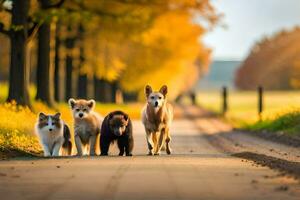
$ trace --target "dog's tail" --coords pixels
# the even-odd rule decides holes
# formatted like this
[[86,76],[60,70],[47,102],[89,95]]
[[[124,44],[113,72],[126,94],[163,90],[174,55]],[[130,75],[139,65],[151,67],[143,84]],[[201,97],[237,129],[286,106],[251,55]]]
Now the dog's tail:
[[65,155],[70,156],[72,153],[72,147],[71,136],[69,127],[65,124],[64,123],[63,134],[64,138],[64,142],[62,146],[63,150]]

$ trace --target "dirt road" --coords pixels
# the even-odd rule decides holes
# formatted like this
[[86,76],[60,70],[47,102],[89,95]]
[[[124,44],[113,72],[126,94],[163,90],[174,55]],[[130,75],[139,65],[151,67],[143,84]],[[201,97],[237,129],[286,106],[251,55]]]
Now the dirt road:
[[[217,120],[200,114],[199,118],[194,119],[184,118],[174,121],[172,129],[173,138],[172,145],[174,151],[172,156],[163,155],[159,156],[145,156],[147,151],[143,127],[139,121],[134,121],[135,148],[133,157],[121,157],[115,156],[107,157],[48,159],[19,159],[0,162],[0,200],[13,199],[56,199],[128,199],[132,200],[137,199],[149,200],[164,199],[239,199],[265,199],[300,199],[300,186],[299,181],[291,177],[282,175],[278,172],[265,167],[258,166],[252,162],[240,158],[229,156],[233,152],[237,152],[241,150],[254,151],[258,153],[270,153],[274,156],[282,157],[293,160],[298,159],[300,154],[300,150],[267,142],[250,136],[241,136],[237,137],[231,129]],[[223,137],[220,133],[228,132],[228,137]]]

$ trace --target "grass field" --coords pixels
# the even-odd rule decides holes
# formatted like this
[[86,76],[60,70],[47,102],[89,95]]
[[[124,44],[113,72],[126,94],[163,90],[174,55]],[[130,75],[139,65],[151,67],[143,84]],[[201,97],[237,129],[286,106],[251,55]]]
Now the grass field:
[[[19,107],[13,104],[4,103],[5,99],[7,95],[7,86],[4,84],[0,84],[0,152],[0,159],[1,157],[1,152],[8,151],[16,151],[20,152],[27,153],[39,154],[41,151],[40,146],[34,133],[34,125],[37,119],[38,112],[43,112],[49,114],[53,114],[59,111],[62,115],[62,118],[70,127],[72,130],[73,121],[70,109],[67,103],[61,103],[56,105],[56,109],[51,109],[39,102],[33,100],[33,98],[35,95],[35,88],[30,86],[30,95],[32,99],[33,112],[27,108]],[[143,104],[136,103],[134,104],[123,104],[119,105],[113,104],[103,104],[97,103],[95,110],[103,116],[114,110],[122,110],[127,113],[132,117],[130,118],[136,119],[140,117],[140,111]]]
[[[225,119],[238,128],[244,128],[254,130],[285,131],[285,133],[292,134],[300,134],[300,128],[298,122],[300,125],[300,92],[294,91],[266,91],[264,97],[264,111],[262,115],[262,120],[260,121],[257,113],[257,106],[258,102],[257,93],[253,91],[248,91],[246,92],[230,92],[228,96],[228,103],[229,109]],[[206,91],[198,92],[197,98],[197,102],[202,106],[217,113],[221,113],[221,96],[219,92]]]

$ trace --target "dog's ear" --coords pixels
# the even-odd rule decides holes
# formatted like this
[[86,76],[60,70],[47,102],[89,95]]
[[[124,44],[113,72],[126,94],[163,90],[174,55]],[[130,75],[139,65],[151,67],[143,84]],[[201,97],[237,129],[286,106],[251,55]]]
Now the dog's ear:
[[47,118],[47,115],[42,112],[40,113],[39,114],[39,120],[43,120]]
[[159,92],[162,93],[165,97],[168,92],[168,89],[166,85],[164,85],[160,88]]
[[61,115],[61,113],[57,112],[59,113],[56,113],[53,117],[57,119],[60,119]]
[[152,90],[151,86],[147,85],[145,88],[145,93],[147,98],[152,92]]
[[68,101],[69,104],[72,109],[73,109],[76,104],[76,100],[72,98],[71,97]]
[[94,99],[92,99],[88,101],[88,104],[89,108],[93,109],[94,108],[96,103]]
[[124,114],[124,119],[126,122],[126,127],[129,121],[129,116],[126,114]]
[[112,112],[108,114],[108,118],[109,120],[113,118],[112,117],[114,116],[114,113]]

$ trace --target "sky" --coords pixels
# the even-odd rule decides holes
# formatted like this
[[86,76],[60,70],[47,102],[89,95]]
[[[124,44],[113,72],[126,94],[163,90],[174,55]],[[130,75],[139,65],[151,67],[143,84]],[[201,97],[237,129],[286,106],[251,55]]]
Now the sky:
[[218,11],[224,14],[223,22],[226,24],[227,28],[225,29],[220,26],[216,28],[211,32],[208,32],[204,39],[206,45],[213,49],[213,59],[237,60],[241,60],[245,58],[254,44],[265,36],[271,35],[282,29],[290,29],[295,26],[300,24],[300,0],[212,0],[212,2]]

